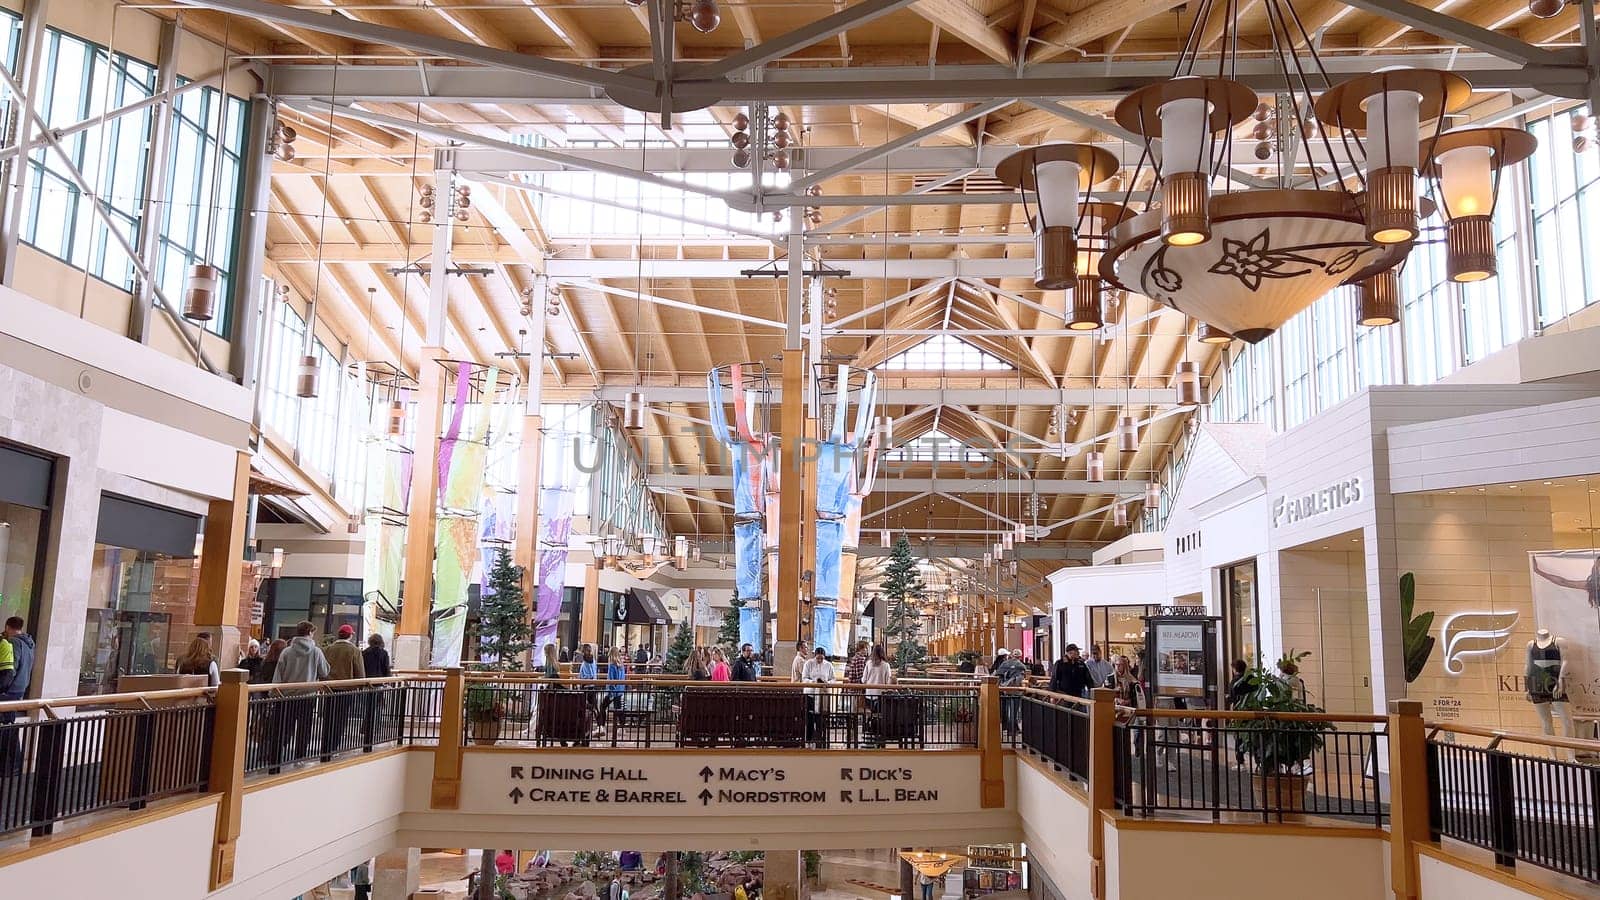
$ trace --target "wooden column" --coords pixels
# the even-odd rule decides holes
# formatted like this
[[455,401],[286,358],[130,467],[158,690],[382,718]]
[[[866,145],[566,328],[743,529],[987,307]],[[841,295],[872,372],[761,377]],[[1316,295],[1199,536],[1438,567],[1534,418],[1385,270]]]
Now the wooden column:
[[776,626],[774,659],[778,672],[788,672],[789,659],[783,653],[792,656],[794,643],[800,638],[800,599],[803,558],[804,449],[805,419],[803,388],[804,350],[788,349],[783,352],[782,396],[780,412],[781,464],[779,507],[778,588],[775,600]]
[[1106,879],[1104,865],[1104,828],[1103,813],[1114,810],[1115,771],[1113,731],[1115,720],[1115,690],[1108,688],[1094,688],[1091,693],[1089,749],[1088,808],[1088,848],[1091,865],[1091,896],[1097,900],[1104,900]]
[[430,802],[430,809],[459,809],[462,751],[465,683],[463,670],[458,666],[447,670],[440,715],[439,735],[434,754],[434,763]]
[[1391,824],[1390,839],[1391,883],[1395,900],[1416,900],[1420,895],[1417,845],[1430,842],[1426,731],[1422,717],[1422,703],[1417,700],[1392,700],[1389,704],[1388,726],[1390,763]]
[[[433,595],[437,500],[439,484],[438,471],[439,439],[445,389],[444,349],[440,347],[423,348],[418,390],[411,481],[408,508],[402,608],[396,642],[397,663],[402,667],[416,667],[426,663],[421,654],[421,639],[428,635]],[[402,653],[402,638],[413,638],[405,644],[407,653]]]
[[980,804],[982,808],[1001,808],[1005,806],[1004,757],[1000,690],[995,675],[981,677],[979,691],[978,732],[981,780],[980,791]]
[[597,559],[585,568],[585,582],[580,622],[580,643],[598,644],[600,629],[600,606],[599,563]]
[[[523,416],[521,443],[518,462],[518,487],[515,538],[513,546],[513,562],[522,569],[522,583],[524,600],[531,612],[536,606],[537,571],[539,550],[541,474],[542,470],[542,416],[534,413]],[[532,650],[535,660],[541,659],[542,647],[536,647]]]
[[993,619],[993,649],[995,653],[1005,646],[1005,618],[1000,600],[996,599],[994,605],[992,613]]
[[247,518],[251,454],[240,450],[236,455],[232,496],[209,502],[203,537],[194,620],[196,626],[213,629],[217,635],[215,650],[221,664],[229,668],[238,657],[239,629],[239,604]]
[[248,724],[248,672],[236,669],[223,670],[215,699],[215,719],[208,785],[210,791],[219,795],[214,843],[210,871],[210,889],[215,890],[233,881],[236,844],[241,831]]

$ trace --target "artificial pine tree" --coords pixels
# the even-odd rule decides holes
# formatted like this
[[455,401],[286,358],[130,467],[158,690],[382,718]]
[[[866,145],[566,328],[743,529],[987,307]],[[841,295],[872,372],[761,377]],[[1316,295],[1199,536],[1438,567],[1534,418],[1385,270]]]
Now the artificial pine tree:
[[502,547],[489,571],[487,589],[481,605],[479,632],[481,640],[480,658],[494,668],[503,671],[517,671],[523,668],[523,657],[530,647],[531,629],[530,613],[524,603],[521,581],[522,568],[512,564],[510,553]]
[[731,606],[725,613],[717,638],[717,643],[722,646],[737,650],[740,644],[741,631],[740,626],[740,610],[746,602],[735,594],[731,601]]
[[687,660],[693,649],[693,636],[686,621],[680,624],[668,648],[664,662],[664,671],[669,674],[686,674]]
[[885,640],[898,643],[893,656],[893,662],[898,674],[903,676],[908,669],[922,665],[927,655],[926,650],[918,640],[920,628],[920,611],[915,604],[924,597],[923,586],[916,560],[913,556],[909,542],[902,534],[894,544],[884,578],[880,586],[882,596],[887,599],[887,618],[884,629]]

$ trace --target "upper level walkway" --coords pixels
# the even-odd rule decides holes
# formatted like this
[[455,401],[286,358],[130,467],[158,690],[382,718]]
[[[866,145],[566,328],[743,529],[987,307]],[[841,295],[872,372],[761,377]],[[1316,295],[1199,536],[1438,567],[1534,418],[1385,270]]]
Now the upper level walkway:
[[1600,895],[1600,770],[1591,765],[1600,744],[1427,726],[1415,704],[1399,701],[1389,716],[1290,715],[1118,709],[1107,691],[1088,702],[1027,688],[1002,690],[990,679],[897,685],[874,692],[855,686],[705,683],[666,678],[556,683],[521,675],[476,676],[455,671],[312,685],[246,685],[231,671],[220,688],[0,704],[21,718],[0,728],[0,877],[24,896],[88,896],[115,878],[119,897],[291,897],[362,859],[407,846],[816,850],[1025,842],[1039,883],[1060,897],[1277,897],[1288,885],[1304,897],[1548,897]]

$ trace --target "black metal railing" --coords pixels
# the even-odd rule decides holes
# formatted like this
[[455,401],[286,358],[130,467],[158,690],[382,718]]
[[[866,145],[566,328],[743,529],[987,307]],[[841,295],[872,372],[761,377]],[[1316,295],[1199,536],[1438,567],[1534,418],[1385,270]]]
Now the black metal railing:
[[1258,818],[1264,821],[1298,821],[1310,816],[1362,821],[1381,826],[1387,819],[1387,806],[1380,793],[1379,758],[1387,753],[1387,737],[1381,720],[1338,721],[1328,716],[1243,717],[1213,714],[1199,717],[1154,717],[1147,711],[1118,710],[1124,720],[1125,748],[1116,754],[1121,765],[1115,794],[1126,812],[1148,817],[1162,814],[1207,815],[1216,822],[1228,817]]
[[433,738],[437,736],[437,708],[442,698],[442,685],[429,682],[392,681],[343,687],[324,685],[282,685],[251,693],[248,706],[245,774],[276,773],[284,767],[314,761],[328,761],[355,752],[370,752],[378,747]]
[[979,689],[875,688],[836,685],[808,686],[765,683],[750,686],[703,682],[488,680],[469,680],[464,691],[463,739],[472,744],[515,742],[546,746],[658,747],[806,747],[859,749],[889,746],[922,749],[976,748]]
[[1492,851],[1498,864],[1511,867],[1522,861],[1594,883],[1600,880],[1600,768],[1571,760],[1569,750],[1551,746],[1543,757],[1501,750],[1498,739],[1487,745],[1458,744],[1454,733],[1437,733],[1429,737],[1427,751],[1431,838],[1448,837]]
[[1046,697],[1030,691],[1015,698],[1019,706],[1020,728],[1020,746],[1060,768],[1079,780],[1085,781],[1089,778],[1090,717],[1087,703],[1064,697]]
[[57,822],[114,808],[139,809],[155,799],[207,791],[214,726],[214,706],[202,691],[196,696],[160,701],[165,705],[106,708],[79,707],[74,715],[20,721],[0,726],[0,834],[28,828],[36,836],[49,834]]

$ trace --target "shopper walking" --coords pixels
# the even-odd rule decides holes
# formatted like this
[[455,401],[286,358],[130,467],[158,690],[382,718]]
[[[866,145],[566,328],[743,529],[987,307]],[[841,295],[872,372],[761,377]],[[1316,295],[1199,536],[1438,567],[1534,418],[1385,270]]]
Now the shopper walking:
[[712,679],[706,651],[702,648],[697,648],[691,652],[688,662],[688,672],[690,680],[699,681],[706,681]]
[[[1001,688],[1022,686],[1027,673],[1026,667],[1016,655],[1010,653],[1004,647],[997,651],[994,674]],[[1020,698],[1012,696],[1002,696],[1001,707],[1003,724],[1006,731],[1012,733],[1017,732]]]
[[[820,746],[826,745],[825,717],[831,712],[831,702],[835,697],[829,690],[819,687],[808,687],[804,689],[807,696],[808,716],[808,737]],[[802,667],[802,681],[808,684],[826,684],[835,681],[832,663],[828,661],[824,648],[817,646],[812,656]]]
[[864,639],[859,639],[856,644],[846,664],[844,675],[844,682],[852,684],[858,684],[863,683],[863,674],[868,664],[869,658],[869,642]]
[[1052,669],[1049,688],[1053,692],[1078,697],[1087,697],[1089,689],[1094,685],[1091,671],[1079,654],[1079,647],[1075,644],[1069,643],[1065,648],[1062,658],[1055,663]]
[[610,682],[606,687],[598,709],[597,728],[602,728],[606,725],[608,709],[621,707],[624,699],[625,686],[622,682],[627,679],[626,656],[625,651],[613,649],[609,661],[605,677]]
[[247,680],[253,683],[262,663],[262,648],[260,642],[252,638],[247,645],[245,655],[239,662],[237,668],[247,671]]
[[[0,638],[0,700],[12,701],[24,699],[31,684],[31,674],[35,653],[34,639],[23,630],[25,623],[21,617],[11,616],[5,621],[3,634]],[[23,766],[23,755],[20,736],[15,729],[7,729],[0,743],[0,775],[9,776],[20,774]],[[0,713],[0,726],[15,723],[17,713]]]
[[1112,663],[1107,659],[1103,658],[1102,651],[1099,645],[1091,643],[1089,650],[1089,658],[1086,663],[1091,676],[1091,687],[1104,686],[1113,669]]
[[[323,650],[329,666],[328,681],[340,681],[366,678],[363,653],[354,643],[354,629],[350,624],[339,626],[336,639]],[[343,749],[347,726],[352,712],[359,688],[334,688],[331,694],[324,695],[324,728],[322,749],[324,755]]]
[[[758,674],[757,663],[753,655],[753,646],[749,643],[745,643],[741,646],[740,654],[733,662],[731,669],[731,680],[741,682],[758,682]],[[794,680],[803,680],[803,678]]]
[[543,661],[539,669],[541,677],[548,680],[557,681],[561,679],[561,670],[555,645],[547,643],[543,649]]
[[917,874],[917,882],[920,888],[921,900],[935,900],[935,892],[934,892],[936,881],[925,873],[919,871]]
[[260,667],[251,679],[251,683],[272,683],[274,679],[274,674],[282,653],[287,646],[288,642],[281,638],[272,640],[262,658]]
[[807,642],[799,641],[796,645],[796,650],[791,669],[791,682],[801,682],[805,680],[804,675],[805,667],[809,664],[810,654]]
[[731,670],[723,650],[719,647],[714,647],[710,651],[711,655],[710,680],[717,682],[726,682],[731,680]]
[[[392,667],[390,657],[381,635],[375,633],[369,636],[366,647],[361,652],[362,665],[367,678],[387,678],[392,676]],[[362,733],[364,746],[371,746],[376,724],[382,717],[384,694],[381,690],[370,692],[363,709],[363,729]]]
[[[329,661],[314,641],[315,627],[309,620],[297,624],[295,637],[280,653],[273,674],[273,683],[291,685],[307,684],[327,680],[330,673]],[[279,708],[275,762],[281,761],[283,749],[292,749],[294,762],[307,758],[311,742],[318,695],[315,690],[296,690],[285,694]]]
[[207,640],[197,635],[190,642],[183,654],[179,656],[176,662],[176,674],[183,675],[205,676],[209,687],[220,685],[220,674],[216,659]]

